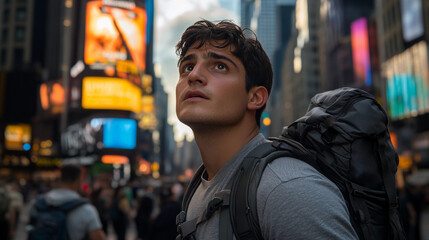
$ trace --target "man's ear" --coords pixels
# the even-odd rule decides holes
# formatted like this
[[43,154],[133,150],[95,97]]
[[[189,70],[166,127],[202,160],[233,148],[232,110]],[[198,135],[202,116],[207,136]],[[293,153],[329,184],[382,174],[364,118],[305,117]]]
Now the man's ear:
[[248,93],[248,109],[252,110],[256,110],[261,108],[264,106],[268,99],[268,92],[266,88],[262,86],[255,86],[251,88]]

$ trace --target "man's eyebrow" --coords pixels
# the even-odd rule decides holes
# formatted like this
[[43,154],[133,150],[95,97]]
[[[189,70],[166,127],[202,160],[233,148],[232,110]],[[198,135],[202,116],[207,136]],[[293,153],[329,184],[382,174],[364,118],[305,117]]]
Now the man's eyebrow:
[[223,55],[218,54],[213,52],[208,52],[207,57],[209,58],[218,59],[225,60],[229,62],[235,66],[236,67],[238,67],[234,61],[227,57]]
[[180,59],[179,60],[178,64],[179,66],[185,61],[192,60],[196,59],[196,55],[195,54],[191,54],[189,55],[188,55]]
[[195,56],[195,54],[190,54],[186,56],[181,59],[180,60],[179,64],[180,64],[185,61],[192,60],[198,57]]
[[[225,60],[229,62],[234,65],[234,66],[238,68],[238,67],[235,62],[231,59],[223,55],[213,52],[209,52],[203,57],[206,58],[210,58],[220,60]],[[191,60],[195,60],[197,58],[196,54],[190,54],[186,56],[179,60],[178,65],[180,66],[183,62]]]

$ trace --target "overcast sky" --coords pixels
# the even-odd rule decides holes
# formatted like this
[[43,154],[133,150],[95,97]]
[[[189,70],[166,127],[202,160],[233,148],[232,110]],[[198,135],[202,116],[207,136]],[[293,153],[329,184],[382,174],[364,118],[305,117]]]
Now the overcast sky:
[[185,135],[192,138],[192,131],[187,127],[178,121],[175,112],[175,86],[178,79],[178,75],[177,62],[178,58],[175,53],[175,46],[186,27],[199,20],[204,19],[215,21],[225,19],[232,20],[239,25],[239,0],[155,0],[155,18],[154,23],[155,27],[154,40],[154,63],[161,65],[161,77],[165,90],[169,95],[169,123],[174,125],[175,131],[175,137],[177,141],[182,140]]

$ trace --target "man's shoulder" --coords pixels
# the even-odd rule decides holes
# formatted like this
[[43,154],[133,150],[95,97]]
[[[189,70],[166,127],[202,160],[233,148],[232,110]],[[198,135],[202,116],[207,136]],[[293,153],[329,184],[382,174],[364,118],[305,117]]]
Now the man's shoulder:
[[281,157],[274,160],[268,164],[264,171],[263,175],[273,175],[273,177],[279,178],[279,181],[284,182],[299,178],[312,177],[319,177],[328,180],[318,171],[314,167],[302,160],[292,157]]
[[281,157],[268,164],[263,173],[258,188],[258,198],[266,199],[275,191],[277,195],[295,195],[300,194],[303,192],[314,192],[315,189],[320,193],[320,189],[324,189],[328,192],[337,196],[341,195],[335,184],[310,165],[303,161],[292,157]]

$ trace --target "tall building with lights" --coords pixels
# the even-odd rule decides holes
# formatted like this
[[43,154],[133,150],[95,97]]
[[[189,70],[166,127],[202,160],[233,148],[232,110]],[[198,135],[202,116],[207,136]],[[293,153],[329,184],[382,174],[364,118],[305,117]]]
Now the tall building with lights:
[[317,35],[319,24],[320,2],[316,1],[298,0],[295,7],[291,37],[285,50],[283,69],[282,73],[283,95],[287,96],[284,103],[285,113],[285,125],[289,124],[305,113],[311,97],[319,91],[319,58],[318,35]]
[[[36,113],[37,107],[37,90],[42,78],[43,72],[43,60],[45,47],[43,41],[43,32],[45,28],[42,21],[35,21],[35,18],[41,19],[45,14],[44,7],[37,4],[32,0],[20,0],[16,1],[6,0],[0,2],[0,115],[0,175],[4,174],[8,175],[15,174],[29,177],[30,171],[34,169],[31,159],[32,126],[31,122]],[[42,6],[45,1],[40,1]]]
[[241,26],[250,29],[255,32],[258,38],[268,55],[273,66],[274,78],[274,82],[269,101],[267,105],[266,111],[271,120],[270,125],[266,126],[262,125],[262,133],[270,136],[279,134],[284,123],[283,112],[283,95],[280,89],[282,88],[282,82],[280,77],[281,67],[283,60],[284,49],[289,39],[290,33],[290,28],[291,14],[294,8],[296,0],[282,0],[278,1],[272,0],[241,0]]
[[391,122],[391,133],[397,141],[393,141],[401,158],[399,165],[400,169],[429,168],[429,128],[427,124],[429,120],[429,53],[428,49],[429,35],[429,2],[424,0],[383,0],[376,2],[376,13],[378,26],[378,38],[380,53],[381,70],[384,90],[381,100],[387,111]]
[[[138,174],[139,164],[147,160],[162,163],[168,156],[166,140],[168,125],[166,121],[167,105],[167,98],[162,85],[155,83],[161,79],[155,77],[152,59],[153,49],[153,28],[154,12],[153,0],[24,0],[10,1],[0,1],[0,103],[0,152],[1,158],[0,167],[15,165],[21,167],[32,165],[31,171],[44,169],[51,170],[66,162],[78,163],[86,166],[94,173],[106,168],[113,174],[116,184],[120,183]],[[26,161],[21,161],[20,152],[26,152]]]

